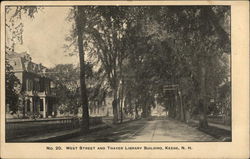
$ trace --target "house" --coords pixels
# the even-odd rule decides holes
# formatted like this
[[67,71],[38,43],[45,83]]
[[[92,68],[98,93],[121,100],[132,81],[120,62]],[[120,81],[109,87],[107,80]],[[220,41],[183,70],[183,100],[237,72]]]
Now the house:
[[[18,53],[9,51],[6,55],[6,59],[10,62],[9,63],[12,67],[16,77],[20,80],[20,84],[21,84],[19,92],[21,98],[23,98],[23,105],[22,103],[23,111],[23,115],[27,117],[28,116],[34,116],[44,117],[42,118],[50,117],[55,115],[54,105],[56,100],[55,95],[51,90],[52,82],[46,75],[47,68],[40,64],[33,63],[31,57],[26,52],[22,53]],[[8,106],[6,107],[7,111],[9,110]]]

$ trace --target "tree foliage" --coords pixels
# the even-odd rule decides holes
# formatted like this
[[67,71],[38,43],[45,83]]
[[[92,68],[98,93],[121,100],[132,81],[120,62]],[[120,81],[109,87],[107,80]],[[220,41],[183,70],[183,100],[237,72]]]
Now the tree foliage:
[[138,117],[138,111],[142,110],[142,116],[146,117],[150,115],[150,109],[155,106],[156,95],[158,102],[165,105],[167,110],[173,109],[172,107],[178,107],[173,93],[168,95],[162,89],[165,84],[178,84],[182,94],[178,98],[183,98],[184,108],[179,108],[179,111],[194,110],[198,109],[198,114],[203,114],[205,121],[207,114],[211,113],[207,108],[209,103],[209,99],[216,98],[218,91],[222,84],[226,82],[230,73],[228,60],[224,60],[230,53],[230,9],[226,6],[135,6],[131,7],[127,6],[92,6],[90,7],[85,7],[85,12],[82,16],[85,24],[83,29],[84,33],[84,48],[88,55],[97,59],[95,64],[104,72],[104,76],[113,92],[113,97],[114,121],[118,120],[118,107],[121,114],[120,118],[122,118],[123,110],[129,114],[136,114]]
[[6,92],[5,90],[6,100],[6,110],[9,105],[9,110],[11,113],[12,114],[17,113],[19,105],[18,105],[20,89],[21,89],[20,82],[18,78],[15,75],[13,71],[13,67],[9,64],[8,60],[5,61],[6,66],[5,81],[5,86]]
[[19,43],[23,44],[23,30],[24,26],[22,22],[22,18],[23,16],[27,16],[31,18],[34,18],[35,13],[36,13],[42,8],[27,6],[10,6],[5,8],[6,10],[6,21],[5,26],[6,32],[7,38],[6,36],[5,51],[6,55],[5,64],[5,81],[6,85],[5,86],[6,102],[6,106],[10,105],[9,106],[9,108],[12,113],[12,114],[17,113],[17,112],[22,104],[23,96],[22,88],[20,81],[15,75],[13,68],[10,64],[7,55],[10,51],[15,51],[15,45]]
[[[207,123],[207,115],[218,111],[217,107],[224,107],[228,110],[230,95],[230,66],[229,61],[231,49],[230,38],[230,8],[227,6],[80,6],[78,7],[72,7],[71,13],[67,19],[74,21],[71,33],[66,39],[70,44],[64,48],[73,47],[73,52],[69,52],[70,56],[78,52],[80,65],[78,70],[71,65],[58,66],[54,71],[59,71],[59,75],[54,75],[55,80],[62,82],[58,86],[58,95],[65,97],[61,102],[65,104],[65,100],[71,101],[69,105],[79,105],[81,102],[86,114],[88,105],[92,105],[96,101],[101,104],[110,88],[112,90],[113,104],[112,104],[115,123],[125,115],[130,115],[146,117],[150,116],[150,110],[156,106],[156,101],[165,107],[165,110],[170,112],[171,117],[183,120],[185,111],[191,111],[192,114],[200,116],[201,126],[206,127]],[[16,16],[22,12],[32,17],[31,13],[35,13],[37,9],[18,8],[12,13]],[[164,92],[163,87],[170,84],[175,84],[179,86],[178,91],[172,92]],[[215,104],[210,103],[211,99],[215,100]],[[92,66],[90,70],[88,66]]]

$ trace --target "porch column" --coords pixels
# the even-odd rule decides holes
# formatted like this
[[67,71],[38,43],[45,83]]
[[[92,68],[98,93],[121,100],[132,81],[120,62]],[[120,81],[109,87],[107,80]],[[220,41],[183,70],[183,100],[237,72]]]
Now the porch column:
[[28,105],[27,98],[25,96],[24,101],[24,114],[26,117],[27,111],[28,107],[27,109]]
[[27,109],[27,98],[24,98],[24,111],[26,115]]
[[46,107],[47,109],[46,104],[46,99],[47,98],[43,97],[43,118],[46,118],[46,114],[47,110]]
[[34,112],[33,108],[33,104],[34,100],[33,102],[33,97],[29,98],[31,99],[30,102],[30,112]]

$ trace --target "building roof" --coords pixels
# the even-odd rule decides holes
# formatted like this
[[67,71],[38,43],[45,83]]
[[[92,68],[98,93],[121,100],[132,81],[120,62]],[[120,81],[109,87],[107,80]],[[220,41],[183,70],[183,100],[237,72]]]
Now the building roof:
[[47,68],[40,63],[41,64],[37,64],[33,62],[32,63],[32,58],[30,56],[27,52],[18,53],[11,51],[7,53],[6,54],[6,58],[9,62],[12,67],[13,67],[13,71],[16,72],[21,71],[25,71],[40,74],[44,74],[47,70]]

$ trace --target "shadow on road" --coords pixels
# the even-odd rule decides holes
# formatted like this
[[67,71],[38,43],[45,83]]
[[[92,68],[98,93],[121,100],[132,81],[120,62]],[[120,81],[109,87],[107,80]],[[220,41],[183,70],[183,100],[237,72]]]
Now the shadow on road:
[[206,141],[204,142],[218,141],[217,139],[205,133],[200,131],[196,128],[190,126],[184,123],[174,120],[168,119],[162,120],[150,120],[143,119],[135,121],[119,124],[112,127],[85,135],[81,135],[77,137],[71,138],[66,140],[66,142],[156,142],[154,141],[161,142],[177,142],[184,141],[197,142]]

